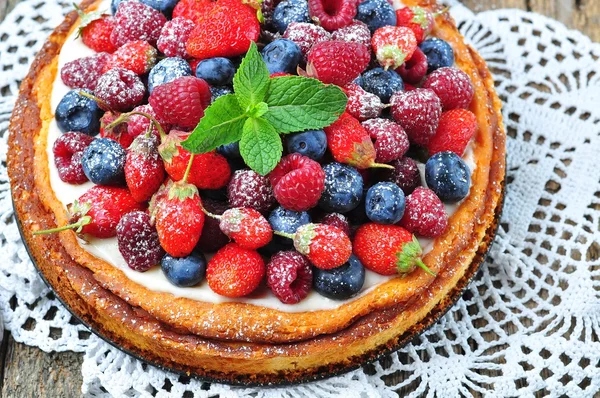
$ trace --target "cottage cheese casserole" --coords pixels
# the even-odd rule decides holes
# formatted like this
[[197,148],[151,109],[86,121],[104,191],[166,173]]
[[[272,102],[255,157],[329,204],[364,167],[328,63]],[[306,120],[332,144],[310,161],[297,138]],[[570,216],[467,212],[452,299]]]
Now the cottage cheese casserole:
[[[173,282],[160,264],[140,272],[129,265],[121,251],[121,237],[109,236],[100,237],[68,229],[52,234],[33,234],[37,231],[48,230],[74,222],[71,204],[96,185],[91,181],[74,184],[65,182],[55,160],[54,142],[65,132],[55,116],[57,107],[72,88],[60,77],[65,65],[80,58],[94,56],[96,52],[84,44],[78,33],[83,18],[75,10],[57,27],[37,56],[22,86],[10,123],[8,166],[14,205],[24,241],[41,274],[71,311],[101,336],[145,360],[164,367],[213,380],[235,383],[276,383],[309,381],[352,369],[398,347],[434,322],[458,297],[476,271],[493,239],[502,203],[505,171],[505,134],[494,83],[482,57],[464,41],[448,12],[431,0],[405,0],[393,8],[417,7],[435,18],[428,36],[442,40],[453,49],[453,67],[464,71],[472,84],[473,97],[466,107],[474,116],[475,130],[455,156],[469,173],[466,196],[444,202],[445,228],[427,237],[416,227],[412,229],[421,244],[424,269],[411,264],[402,274],[380,271],[365,258],[377,252],[383,243],[362,244],[359,254],[358,234],[364,226],[398,224],[384,220],[387,214],[363,199],[358,206],[366,207],[367,217],[348,212],[354,253],[351,260],[360,265],[362,280],[354,292],[345,296],[329,286],[316,286],[317,275],[327,274],[332,267],[314,258],[318,250],[301,252],[302,241],[295,247],[310,260],[314,287],[294,299],[284,300],[275,290],[268,268],[274,251],[260,249],[262,270],[250,294],[226,294],[212,282],[223,276],[214,270],[218,256],[204,250],[208,264],[207,279],[186,288]],[[386,181],[386,171],[340,160],[332,126],[324,126],[330,146],[318,168],[335,161],[360,168],[367,197],[374,194],[375,181]],[[276,32],[289,16],[278,21],[278,5],[274,14],[263,5],[266,21],[274,26],[271,33],[260,32],[259,48],[270,71],[272,65],[262,46],[281,37]],[[391,106],[378,108],[376,116],[360,115],[373,109],[352,111],[350,100],[343,117],[362,120],[390,114],[388,121],[396,119],[394,98],[383,98],[377,86],[372,91]],[[421,185],[437,190],[430,179],[427,151],[413,144],[408,153],[419,162]],[[323,77],[314,45],[304,60],[296,61],[307,75],[342,86]],[[431,66],[425,81],[431,77],[434,61],[444,63],[444,55],[434,43],[432,52],[420,45]],[[79,7],[84,11],[111,9],[109,2],[85,0]],[[397,69],[405,81],[404,92],[409,93],[407,65],[389,65],[382,71]],[[329,212],[341,212],[324,205],[321,197],[320,210],[307,210],[314,221]],[[376,56],[362,76],[362,87],[375,62],[385,65],[386,55]],[[173,261],[190,253],[173,254],[159,230],[162,244]],[[147,70],[133,72],[151,81],[147,73],[161,57],[155,56]],[[403,213],[409,211],[410,195],[401,193]],[[384,15],[363,18],[370,29]],[[361,20],[361,6],[374,1],[368,0],[355,7],[353,17]],[[120,68],[132,70],[139,66],[109,60]],[[445,115],[450,109],[451,94],[442,100]],[[218,191],[200,189],[200,197],[204,200]],[[325,11],[309,3],[311,17]],[[331,32],[333,22],[322,17],[320,23]],[[235,246],[242,244],[240,237],[229,231]],[[330,8],[352,3],[341,1],[324,8],[331,14]],[[286,31],[283,36],[299,43],[296,35]],[[146,92],[135,105],[148,104]],[[156,40],[144,38],[145,45],[156,46]],[[354,95],[345,83],[344,91],[351,100]],[[286,208],[284,194],[274,197]],[[412,87],[425,87],[421,76]],[[434,151],[429,144],[429,152],[452,153],[452,149]],[[95,101],[101,90],[88,91]],[[142,200],[139,210],[145,211],[148,200]],[[268,217],[277,204],[262,212]],[[95,137],[98,127],[85,133]],[[158,51],[168,53],[158,40]],[[183,179],[175,176],[166,168],[173,181]],[[394,19],[401,26],[401,12]],[[410,229],[404,219],[398,225]],[[98,176],[86,171],[92,181]],[[150,9],[152,1],[141,2]],[[101,104],[102,112],[112,106]],[[411,144],[419,143],[409,134]],[[212,235],[201,238],[210,243]],[[283,155],[280,165],[291,155]],[[291,210],[304,211],[291,204]],[[217,163],[211,164],[217,174]]]

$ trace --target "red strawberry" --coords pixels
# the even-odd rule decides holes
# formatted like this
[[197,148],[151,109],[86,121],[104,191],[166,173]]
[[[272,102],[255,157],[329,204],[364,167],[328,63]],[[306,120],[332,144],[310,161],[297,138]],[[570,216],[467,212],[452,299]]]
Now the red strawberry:
[[204,214],[202,210],[202,203],[197,188],[193,185],[183,182],[169,182],[164,191],[159,190],[156,194],[158,197],[155,201],[152,211],[161,245],[166,252],[174,257],[183,257],[189,255],[197,244],[201,234],[204,222]]
[[378,29],[374,32],[371,42],[373,50],[380,65],[386,69],[390,68],[395,69],[399,67],[412,57],[417,47],[417,42],[414,34],[409,28],[393,26],[385,26]]
[[420,267],[430,274],[435,275],[423,262],[421,258],[422,254],[422,249],[417,239],[408,231],[401,227],[393,225],[385,225],[373,223],[364,224],[356,231],[353,243],[354,253],[366,268],[377,273],[384,275],[404,274],[412,272],[417,266]]
[[83,44],[97,52],[103,52],[112,53],[118,48],[111,42],[110,37],[113,31],[115,24],[114,18],[108,15],[103,15],[99,13],[92,13],[84,14],[79,10],[78,10],[81,21],[79,29],[79,34],[82,38]]
[[145,202],[149,200],[162,184],[165,178],[165,172],[163,162],[158,152],[158,139],[153,135],[141,135],[136,138],[129,148],[126,159],[125,168],[125,180],[130,191],[135,200],[139,202]]
[[427,147],[430,155],[444,151],[451,151],[462,157],[469,142],[477,130],[478,126],[476,117],[471,111],[464,109],[454,109],[449,111],[442,113],[435,135],[431,139]]
[[128,148],[133,141],[134,137],[130,137],[127,133],[127,125],[120,123],[110,128],[108,127],[120,117],[121,113],[108,111],[103,114],[100,120],[101,121],[99,136],[105,138],[109,138],[120,143],[123,148]]
[[187,52],[194,58],[203,59],[218,57],[232,57],[241,55],[247,52],[252,41],[257,41],[260,34],[260,26],[255,8],[236,0],[217,0],[210,6],[202,9],[194,20],[196,27],[191,33],[186,45]]
[[232,298],[242,297],[247,295],[254,291],[260,284],[265,274],[265,266],[264,261],[259,253],[255,251],[242,248],[235,243],[230,243],[218,251],[207,264],[206,278],[209,286],[214,292],[220,295]]
[[339,162],[348,164],[360,169],[372,167],[380,167],[391,168],[391,166],[375,163],[376,153],[375,148],[368,133],[358,120],[347,113],[343,113],[337,121],[330,126],[324,129],[327,136],[328,146],[335,160]]
[[[138,114],[134,114],[137,112],[145,114],[150,116],[157,120],[164,133],[169,133],[171,126],[159,118],[154,110],[149,104],[145,104],[136,107],[132,110],[132,114],[127,117],[127,128],[126,135],[130,137],[132,141],[137,136],[147,133],[152,122],[148,117]],[[158,138],[160,138],[160,133],[153,124],[151,131]]]
[[88,57],[79,58],[65,64],[61,70],[61,79],[69,88],[86,88],[90,90],[95,90],[98,79],[102,75],[105,65],[112,56],[106,52],[102,52]]
[[309,10],[310,16],[320,25],[327,30],[332,31],[345,27],[351,24],[353,19],[357,12],[358,1],[354,0],[308,0]]
[[104,66],[104,72],[114,68],[123,68],[131,71],[139,75],[147,73],[155,65],[157,58],[157,50],[146,41],[139,40],[135,41],[127,42],[113,53],[112,56]]
[[428,10],[418,6],[411,7],[405,7],[396,10],[397,26],[401,26],[406,27],[412,30],[418,43],[420,43],[430,34],[434,24],[434,15]]
[[348,99],[346,110],[349,114],[361,121],[378,117],[383,109],[385,107],[377,95],[367,92],[360,85],[353,83],[349,83],[344,89]]
[[220,228],[224,233],[235,241],[242,248],[254,250],[266,245],[272,240],[273,232],[269,223],[263,215],[253,208],[234,208],[226,210],[220,218]]
[[312,287],[312,268],[309,262],[305,257],[298,253],[293,251],[282,251],[272,256],[270,261],[267,266],[267,283],[274,294],[280,301],[286,304],[294,304],[299,302],[306,298]]
[[367,25],[363,22],[358,20],[354,20],[351,24],[343,28],[337,30],[332,33],[332,39],[337,41],[352,42],[359,43],[369,47],[371,46],[371,33]]
[[210,103],[211,99],[211,95],[209,86],[204,80],[190,76],[184,76],[167,83],[155,87],[149,98],[149,102],[159,118],[167,123],[189,129],[194,128],[204,115],[204,111]]
[[449,110],[459,108],[468,108],[474,94],[474,88],[470,78],[464,71],[454,67],[442,67],[429,74],[423,83],[422,87],[432,89],[440,99],[444,110]]
[[95,185],[87,191],[77,200],[68,206],[68,210],[70,217],[70,224],[65,226],[47,230],[34,232],[34,235],[53,233],[70,229],[74,229],[77,234],[88,234],[100,238],[108,238],[116,236],[116,228],[122,216],[130,212],[138,210],[143,210],[143,206],[135,201],[127,189],[123,188]]
[[448,223],[448,217],[445,211],[444,205],[434,192],[427,188],[419,187],[406,197],[406,208],[402,220],[397,224],[414,233],[425,237],[434,238],[439,236],[446,230]]
[[330,225],[309,223],[299,227],[293,237],[294,246],[298,252],[306,256],[313,265],[321,269],[330,269],[338,267],[344,264],[350,257],[352,253],[352,245],[348,236],[341,230],[336,227]]
[[281,205],[288,210],[299,211],[305,211],[317,205],[325,186],[325,174],[318,162],[297,153],[286,155],[268,176],[272,186],[275,198]]
[[119,4],[115,17],[115,25],[110,38],[111,42],[118,48],[130,41],[143,40],[148,42],[154,46],[159,38],[161,30],[167,19],[162,13],[144,4],[137,1],[124,1]]
[[358,77],[367,67],[370,61],[370,52],[367,46],[357,43],[352,43],[336,41],[325,41],[316,44],[312,47],[307,56],[307,61],[306,72],[308,76],[316,78],[325,83],[335,84],[339,86],[344,86],[348,84]]
[[427,145],[434,134],[438,124],[442,111],[441,102],[437,96],[432,90],[424,89],[417,89],[410,91],[400,92],[393,95],[390,101],[391,105],[391,113],[395,121],[404,128],[411,142],[423,146]]
[[85,148],[93,141],[93,137],[87,135],[79,132],[68,132],[59,136],[56,140],[53,145],[54,162],[58,172],[60,179],[64,182],[72,184],[81,184],[89,180],[84,173],[81,161]]
[[390,162],[403,156],[409,150],[409,141],[407,135],[401,126],[390,120],[378,118],[365,121],[362,125],[374,141],[374,145],[376,153],[376,161],[382,163]]
[[209,0],[180,0],[175,7],[172,14],[173,18],[182,17],[194,22],[198,20],[202,14],[208,11],[212,6],[213,2]]
[[185,49],[187,41],[195,25],[192,21],[182,17],[176,17],[166,23],[163,27],[159,38],[157,42],[157,48],[168,57],[190,58],[190,56]]

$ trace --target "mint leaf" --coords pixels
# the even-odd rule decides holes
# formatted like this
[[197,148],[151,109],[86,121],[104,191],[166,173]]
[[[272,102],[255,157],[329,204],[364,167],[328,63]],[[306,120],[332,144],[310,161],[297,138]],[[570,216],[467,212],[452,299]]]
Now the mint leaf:
[[216,149],[218,146],[228,144],[237,141],[241,138],[244,124],[247,118],[243,111],[240,107],[234,94],[229,94],[220,97],[205,110],[205,114],[189,137],[181,143],[182,147],[193,153],[205,153]]
[[240,142],[240,151],[243,159],[248,166],[261,175],[265,175],[272,171],[278,163],[281,157],[283,148],[281,138],[273,126],[265,120],[261,118],[248,118],[244,124],[243,129],[243,133]]
[[327,127],[337,120],[344,111],[347,103],[347,97],[341,89],[333,85],[326,85],[315,79],[297,76],[272,78],[264,100],[268,105],[268,111],[263,117],[272,124],[279,133],[286,133]]
[[248,51],[235,74],[233,80],[234,91],[241,107],[245,111],[263,101],[266,92],[269,86],[269,72],[265,63],[258,51],[255,43],[252,42]]

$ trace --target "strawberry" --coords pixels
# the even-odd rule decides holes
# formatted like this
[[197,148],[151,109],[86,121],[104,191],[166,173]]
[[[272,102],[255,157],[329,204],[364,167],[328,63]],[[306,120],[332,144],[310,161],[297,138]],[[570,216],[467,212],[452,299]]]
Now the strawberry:
[[307,56],[306,72],[309,77],[313,77],[318,79],[325,83],[335,84],[339,86],[344,86],[348,84],[358,77],[367,67],[370,61],[370,52],[368,48],[360,43],[335,41],[324,41],[316,44],[312,47]]
[[324,129],[327,136],[328,146],[335,160],[339,162],[348,164],[360,169],[365,169],[371,167],[393,168],[391,166],[383,164],[375,163],[376,155],[376,151],[369,134],[359,121],[347,113],[343,113],[337,121],[330,126]]
[[181,17],[189,20],[194,22],[198,20],[203,13],[207,12],[213,5],[212,1],[208,0],[180,0],[175,7],[172,14],[173,18]]
[[264,260],[259,253],[253,250],[245,249],[234,243],[230,243],[218,251],[207,264],[206,278],[209,286],[214,292],[220,295],[233,298],[246,296],[255,290],[260,284],[266,272]]
[[389,68],[395,69],[400,67],[406,61],[411,58],[417,47],[417,41],[414,34],[409,28],[393,26],[385,26],[376,30],[373,35],[371,42],[373,50],[379,63],[387,70]]
[[306,256],[312,264],[318,268],[326,270],[338,267],[347,262],[352,253],[352,245],[348,236],[340,229],[331,225],[310,223],[301,226],[297,229],[295,234],[283,234],[287,237],[293,237],[294,246],[298,252]]
[[103,114],[100,120],[100,131],[99,133],[100,137],[113,139],[121,144],[124,148],[128,148],[133,141],[134,137],[130,137],[127,133],[127,125],[119,123],[115,125],[112,124],[120,117],[121,113],[112,111],[108,111]]
[[428,10],[422,7],[416,6],[411,7],[405,7],[396,10],[397,26],[401,26],[406,27],[412,30],[418,43],[420,43],[431,33],[434,23],[434,15]]
[[114,68],[123,68],[131,71],[139,75],[147,73],[155,65],[157,58],[157,50],[146,41],[139,40],[126,43],[114,52],[104,67],[103,72],[106,72]]
[[247,52],[252,41],[256,42],[260,34],[260,26],[255,9],[239,0],[216,0],[211,6],[201,7],[194,20],[196,27],[191,33],[186,44],[186,50],[191,57],[202,59],[217,57],[232,57],[241,55]]
[[432,137],[427,146],[430,155],[440,152],[447,151],[455,152],[458,156],[462,156],[469,142],[477,130],[478,126],[476,117],[471,111],[464,109],[453,109],[442,113],[435,135]]
[[354,0],[308,0],[309,12],[312,18],[328,31],[332,31],[343,28],[351,24],[357,12],[358,1]]
[[82,10],[76,7],[78,13],[81,20],[78,33],[82,38],[83,44],[97,52],[104,52],[111,53],[113,52],[118,48],[111,42],[110,37],[113,31],[116,22],[112,16],[99,13],[100,12],[83,13]]
[[259,212],[252,208],[233,208],[225,211],[220,217],[220,227],[221,231],[234,240],[241,247],[247,249],[254,250],[264,246],[272,240],[273,232],[269,223],[265,217]]
[[125,166],[125,179],[128,187],[135,200],[139,202],[147,202],[159,188],[165,179],[165,172],[163,162],[158,153],[158,139],[150,133],[135,138],[128,151]]
[[412,272],[417,266],[421,268],[431,275],[435,275],[423,262],[421,258],[422,254],[422,249],[417,239],[408,231],[401,227],[393,225],[387,225],[372,223],[367,223],[359,227],[355,234],[353,245],[355,254],[366,268],[379,274],[385,275],[404,274]]
[[202,203],[197,189],[194,185],[186,183],[185,179],[177,183],[169,182],[164,190],[159,190],[155,195],[157,197],[153,204],[152,215],[155,220],[156,227],[161,245],[168,254],[174,257],[183,257],[189,255],[197,244],[201,234],[204,222],[204,214],[202,210]]
[[91,188],[70,205],[68,205],[68,212],[70,217],[70,221],[69,225],[47,230],[39,231],[34,232],[34,235],[47,234],[72,229],[78,234],[88,234],[100,238],[108,238],[116,236],[116,228],[122,216],[130,212],[138,210],[143,210],[143,205],[136,202],[128,190],[124,188],[95,185]]

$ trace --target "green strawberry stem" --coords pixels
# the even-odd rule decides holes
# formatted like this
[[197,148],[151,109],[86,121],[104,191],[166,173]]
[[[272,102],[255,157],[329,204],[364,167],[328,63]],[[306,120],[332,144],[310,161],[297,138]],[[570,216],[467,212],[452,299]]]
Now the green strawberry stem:
[[103,100],[95,96],[84,91],[79,91],[78,94],[82,96],[90,99],[95,101],[99,104],[104,108],[110,110],[111,110],[110,106]]
[[181,182],[185,184],[186,183],[190,173],[194,158],[195,154],[193,152],[191,155],[188,163],[183,177],[181,181]]
[[276,235],[291,239],[293,240],[295,238],[295,234],[285,233],[285,232],[273,230],[273,234]]
[[396,264],[399,274],[406,274],[412,272],[415,266],[421,267],[424,271],[433,276],[437,276],[437,274],[430,270],[424,263],[421,257],[423,253],[419,242],[414,235],[412,241],[406,242],[402,245],[402,250],[396,253],[397,260]]
[[369,166],[372,168],[381,168],[394,169],[394,166],[386,164],[380,163],[373,163]]
[[438,275],[432,271],[431,270],[430,268],[425,265],[421,258],[417,258],[416,260],[415,258],[415,265],[416,265],[421,268],[426,272],[434,277]]
[[83,226],[90,224],[92,220],[90,216],[85,216],[80,218],[77,222],[60,227],[55,228],[51,229],[36,231],[33,232],[33,235],[39,235],[50,234],[67,230],[75,229],[77,233],[82,231]]
[[[142,112],[134,111],[130,111],[132,112],[123,113],[116,119],[108,125],[106,127],[107,130],[113,129],[116,126],[122,123],[127,122],[130,116],[135,115],[139,115],[144,117],[150,120],[151,124],[149,127],[149,132],[152,125],[158,130],[162,142],[166,136],[166,134],[156,119],[152,115]],[[88,95],[89,98],[94,97]]]
[[221,220],[222,218],[222,216],[217,214],[212,213],[205,209],[204,206],[201,206],[201,209],[204,214],[212,218],[214,218],[218,220]]

